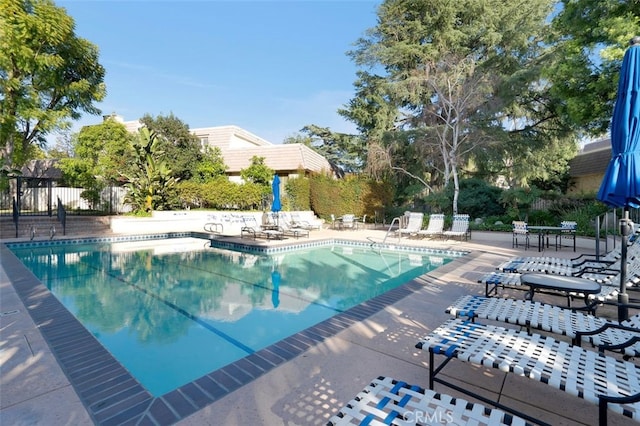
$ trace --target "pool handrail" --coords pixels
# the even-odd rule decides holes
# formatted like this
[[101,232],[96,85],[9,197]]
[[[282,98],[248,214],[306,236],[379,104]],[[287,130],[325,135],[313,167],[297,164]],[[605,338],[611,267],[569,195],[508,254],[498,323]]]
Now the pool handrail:
[[[385,244],[387,239],[389,235],[392,231],[393,226],[397,223],[398,227],[400,227],[400,217],[395,217],[390,224],[388,229],[383,239],[381,244]],[[378,243],[372,239],[374,238],[370,237],[366,238],[371,242],[371,246],[373,246]],[[400,235],[399,233],[398,242],[399,244],[400,242]]]

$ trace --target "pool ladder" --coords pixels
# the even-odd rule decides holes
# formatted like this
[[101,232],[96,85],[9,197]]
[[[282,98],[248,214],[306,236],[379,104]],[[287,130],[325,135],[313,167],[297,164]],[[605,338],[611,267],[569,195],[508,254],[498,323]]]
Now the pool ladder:
[[[372,247],[377,244],[381,244],[383,245],[386,243],[387,239],[392,232],[392,230],[395,224],[397,224],[399,229],[400,225],[400,222],[401,218],[399,217],[395,217],[390,224],[388,229],[381,243],[379,243],[372,238],[374,237],[367,237],[367,238],[371,243],[371,247]],[[401,235],[399,232],[398,235],[398,245],[400,242]]]
[[[32,225],[30,228],[29,233],[31,241],[32,240],[35,238],[37,229],[35,225]],[[49,232],[49,238],[52,240],[56,234],[56,231],[55,226],[51,226]]]

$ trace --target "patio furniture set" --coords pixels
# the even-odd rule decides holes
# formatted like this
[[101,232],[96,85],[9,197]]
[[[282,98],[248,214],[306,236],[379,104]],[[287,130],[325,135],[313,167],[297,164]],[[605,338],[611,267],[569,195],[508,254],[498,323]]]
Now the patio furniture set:
[[419,212],[408,212],[405,215],[405,224],[397,229],[396,234],[400,237],[434,238],[438,237],[446,239],[453,238],[458,238],[467,240],[471,238],[470,221],[470,216],[467,214],[454,214],[451,229],[444,230],[445,222],[445,214],[431,214],[426,228],[423,227],[424,214]]
[[[458,424],[546,424],[542,420],[517,410],[501,401],[494,401],[444,377],[440,373],[454,360],[496,369],[535,380],[597,405],[599,425],[607,424],[609,410],[640,422],[640,368],[631,359],[640,355],[640,313],[620,322],[595,316],[596,305],[608,302],[619,286],[620,254],[619,249],[600,258],[584,255],[571,259],[544,257],[517,257],[499,266],[499,271],[488,274],[479,281],[486,284],[484,296],[469,295],[460,297],[445,310],[452,317],[416,343],[416,347],[428,353],[429,374],[428,389],[386,377],[377,377],[329,421],[330,425],[353,424],[391,424],[395,425],[445,423]],[[628,288],[634,288],[640,279],[640,249],[632,242],[628,247]],[[569,308],[533,300],[534,294],[546,291],[566,296]],[[524,300],[497,296],[497,289],[500,285],[526,291]],[[435,382],[471,397],[474,402],[434,391]],[[570,300],[576,296],[586,301],[582,309],[570,308]],[[481,324],[479,320],[499,322],[505,325]],[[552,333],[543,335],[532,330]],[[519,326],[520,330],[506,326]]]
[[550,237],[554,235],[556,251],[563,246],[563,240],[567,240],[571,241],[574,253],[576,250],[576,235],[577,223],[574,221],[562,221],[560,226],[530,225],[524,221],[512,221],[512,246],[517,248],[523,239],[525,251],[530,247],[530,232],[537,234],[537,243],[538,251],[541,252],[550,247]]
[[344,230],[350,229],[351,230],[363,229],[365,228],[366,220],[367,215],[366,214],[361,217],[359,217],[354,214],[347,214],[337,217],[333,214],[331,214],[331,229]]
[[[239,215],[233,215],[234,222],[240,224],[234,228],[237,229],[237,233],[230,231],[223,235],[238,235],[242,238],[262,239],[273,240],[281,240],[288,236],[296,238],[305,237],[309,237],[311,230],[320,229],[323,223],[318,220],[303,218],[297,213],[287,213],[283,212],[275,213],[270,213],[264,212],[262,216],[262,223],[259,223],[257,217],[249,214]],[[225,227],[230,228],[227,221],[223,221],[224,218],[212,217],[210,222],[204,223],[204,230],[209,233],[222,235]]]

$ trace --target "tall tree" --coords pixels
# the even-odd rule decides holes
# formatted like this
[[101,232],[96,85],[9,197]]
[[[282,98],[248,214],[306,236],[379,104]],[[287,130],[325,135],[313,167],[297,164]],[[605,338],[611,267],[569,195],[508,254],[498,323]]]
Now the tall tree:
[[555,31],[549,42],[554,45],[555,63],[546,69],[545,75],[553,84],[551,90],[563,101],[559,110],[566,120],[586,134],[598,136],[609,130],[621,62],[629,41],[634,36],[640,35],[640,3],[636,0],[629,1],[609,0],[563,0],[559,3],[558,12],[552,22]]
[[[378,24],[359,41],[351,54],[357,65],[381,72],[382,81],[368,74],[366,81],[376,81],[377,98],[397,108],[398,115],[392,132],[422,132],[422,138],[413,137],[404,139],[422,147],[418,150],[432,155],[436,151],[441,159],[422,158],[422,169],[442,174],[442,185],[452,179],[457,194],[460,169],[466,165],[474,151],[495,142],[495,133],[502,129],[505,111],[511,105],[516,94],[527,89],[540,76],[526,70],[531,69],[541,54],[545,23],[553,4],[552,0],[516,2],[464,0],[453,2],[446,0],[387,0],[380,6]],[[370,122],[359,121],[377,141],[393,116],[389,109],[377,107],[381,119]],[[370,108],[368,103],[351,103],[349,115],[354,118],[371,116],[360,112]],[[390,136],[394,144],[402,138]],[[454,213],[458,207],[454,198]]]
[[334,173],[338,176],[342,176],[346,173],[357,173],[361,171],[366,160],[366,150],[362,138],[358,136],[343,133],[333,132],[328,128],[314,125],[307,125],[301,131],[310,138],[310,147],[324,156],[332,167]]
[[50,0],[0,0],[0,167],[13,168],[24,164],[31,156],[33,148],[44,145],[46,135],[54,130],[67,127],[70,119],[78,119],[83,111],[93,115],[101,112],[93,103],[102,100],[105,94],[104,77],[105,71],[98,61],[98,48],[88,41],[77,36],[74,31],[74,21],[63,8],[58,7]]
[[129,169],[132,162],[133,152],[132,143],[133,137],[127,131],[124,125],[110,118],[100,124],[83,127],[79,133],[72,139],[74,143],[72,156],[60,159],[59,166],[63,173],[64,180],[68,184],[84,188],[83,197],[93,205],[100,199],[100,193],[107,185],[113,185],[121,180],[121,175]]
[[167,116],[161,116],[153,117],[147,114],[140,121],[151,131],[155,134],[158,141],[158,150],[163,151],[168,159],[169,157],[172,162],[172,170],[175,177],[180,180],[189,180],[193,175],[193,171],[194,165],[199,164],[203,158],[200,142],[198,137],[190,132],[188,125],[171,113]]
[[71,158],[74,154],[74,147],[77,142],[77,134],[73,133],[69,131],[64,131],[59,134],[56,138],[55,143],[47,149],[47,156],[54,159]]
[[[133,153],[132,143],[134,136],[128,132],[124,125],[113,119],[109,118],[100,124],[83,127],[76,137],[72,156],[61,161],[63,170],[67,167],[77,169],[79,164],[85,164],[81,168],[86,168],[92,179],[100,181],[105,184],[114,183],[120,179],[122,172],[128,169]],[[67,172],[68,178],[72,178]]]

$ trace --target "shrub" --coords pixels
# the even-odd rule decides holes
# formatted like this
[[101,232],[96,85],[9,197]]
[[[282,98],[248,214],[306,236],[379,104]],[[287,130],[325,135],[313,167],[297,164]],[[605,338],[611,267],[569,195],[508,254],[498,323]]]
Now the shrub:
[[[504,214],[505,209],[500,201],[503,191],[499,188],[490,185],[480,179],[474,178],[460,181],[460,191],[458,199],[458,212],[468,214],[473,218],[500,215]],[[454,189],[452,184],[448,184],[444,191],[431,194],[425,198],[425,203],[430,206],[432,211],[439,211],[449,215],[453,214],[453,203]]]
[[285,186],[286,195],[289,201],[289,207],[293,210],[302,210],[306,211],[311,209],[310,186],[310,181],[308,177],[289,178]]

